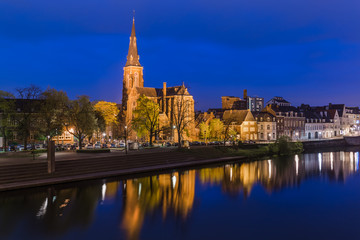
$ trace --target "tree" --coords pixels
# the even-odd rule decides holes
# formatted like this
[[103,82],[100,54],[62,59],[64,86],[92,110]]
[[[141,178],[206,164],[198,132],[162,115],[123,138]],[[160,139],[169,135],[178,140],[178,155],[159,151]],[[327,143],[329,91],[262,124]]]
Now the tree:
[[143,134],[148,133],[149,137],[150,145],[152,145],[152,140],[156,130],[157,130],[159,119],[159,105],[146,97],[146,96],[142,95],[137,101],[137,106],[133,113],[134,113],[134,117],[132,123],[132,125],[134,129],[138,134],[141,133]]
[[210,130],[209,125],[205,122],[203,122],[199,124],[200,134],[200,138],[204,139],[205,143],[207,138],[208,139],[210,135]]
[[109,102],[103,101],[99,101],[94,105],[94,109],[99,112],[100,112],[104,119],[107,126],[108,126],[111,124],[117,124],[118,122],[118,115],[120,110],[118,108],[116,103]]
[[176,98],[174,102],[173,119],[174,126],[175,126],[177,131],[178,137],[178,147],[181,148],[181,143],[182,137],[186,129],[194,122],[193,109],[191,109],[193,105],[194,104],[191,104],[190,100],[185,98],[183,94],[179,96],[181,97]]
[[99,132],[103,132],[106,131],[106,126],[116,125],[119,123],[118,119],[119,111],[120,111],[116,103],[109,102],[103,101],[98,101],[94,106],[97,121],[98,129],[98,134],[99,136]]
[[7,149],[7,144],[8,140],[11,136],[14,129],[14,125],[12,124],[15,111],[14,110],[14,96],[10,93],[3,91],[0,90],[0,136],[2,136],[4,141],[3,142],[3,148],[5,152]]
[[223,135],[224,125],[222,121],[219,119],[215,118],[210,121],[209,129],[210,131],[210,137],[213,139],[217,139],[215,140],[221,139],[222,135]]
[[16,90],[18,94],[18,99],[16,102],[16,107],[20,110],[16,115],[16,121],[17,125],[16,130],[17,134],[23,141],[24,146],[24,150],[27,150],[27,146],[31,133],[35,134],[39,127],[38,117],[39,115],[40,104],[41,104],[39,99],[41,94],[41,89],[34,85],[30,85],[30,87],[22,88],[17,88]]
[[54,136],[58,136],[62,134],[64,128],[64,124],[66,119],[66,112],[69,101],[68,97],[66,93],[62,91],[58,91],[54,89],[48,89],[41,94],[40,99],[43,100],[40,110],[39,119],[41,124],[40,127],[40,132],[43,136],[53,138]]
[[106,122],[104,117],[100,111],[95,110],[95,115],[96,123],[96,127],[95,129],[98,140],[99,140],[99,135],[103,132],[105,132],[106,128]]
[[235,122],[235,119],[231,118],[227,119],[224,119],[223,123],[224,127],[223,133],[224,135],[224,146],[226,142],[226,141],[232,138],[235,138],[232,136],[236,136],[238,133],[235,129],[233,125],[233,122]]
[[[67,120],[66,127],[67,131],[76,137],[79,141],[79,149],[82,149],[82,143],[85,138],[91,136],[96,128],[96,123],[95,112],[93,107],[88,97],[86,96],[79,96],[76,100],[70,101],[67,107]],[[68,128],[73,127],[72,131]]]

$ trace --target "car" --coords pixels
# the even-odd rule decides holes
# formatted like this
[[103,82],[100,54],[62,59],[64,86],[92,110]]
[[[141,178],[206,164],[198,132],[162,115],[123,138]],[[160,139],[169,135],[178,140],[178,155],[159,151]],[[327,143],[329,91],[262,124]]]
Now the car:
[[111,144],[110,148],[116,148],[116,145],[115,144]]
[[23,151],[24,149],[24,145],[17,145],[16,148],[17,151]]
[[94,148],[93,144],[87,144],[86,149],[94,149]]
[[118,147],[121,148],[125,148],[125,143],[119,143]]
[[[10,146],[7,146],[6,148],[7,149],[5,150],[9,152],[11,150]],[[3,147],[0,147],[0,151],[4,151],[5,148]]]
[[35,148],[36,150],[40,149],[44,149],[43,148],[42,144],[35,144]]
[[100,149],[101,147],[102,146],[98,143],[94,145],[94,149]]

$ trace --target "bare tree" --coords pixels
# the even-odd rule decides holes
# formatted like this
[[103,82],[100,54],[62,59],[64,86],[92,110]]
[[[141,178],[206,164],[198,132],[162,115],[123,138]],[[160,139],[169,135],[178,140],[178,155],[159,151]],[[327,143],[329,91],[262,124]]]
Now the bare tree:
[[14,110],[14,96],[10,93],[3,91],[0,90],[0,136],[2,136],[4,140],[2,148],[3,146],[4,151],[7,151],[7,144],[8,140],[12,134],[12,133],[14,129],[13,121],[15,111]]
[[176,128],[178,136],[178,147],[181,148],[181,145],[182,137],[185,131],[190,125],[194,123],[194,117],[193,108],[192,110],[193,105],[190,100],[186,98],[184,94],[183,94],[179,96],[181,97],[176,98],[175,100],[173,112],[173,123]]
[[41,93],[41,89],[34,85],[30,85],[30,87],[22,88],[17,88],[16,90],[18,94],[18,100],[16,101],[17,105],[16,105],[18,113],[16,115],[16,119],[17,125],[16,130],[17,134],[23,141],[24,146],[24,150],[27,150],[27,146],[29,138],[30,138],[31,134],[35,134],[35,132],[38,128],[38,113],[40,110],[40,100],[39,100]]
[[224,146],[226,142],[226,141],[230,139],[232,135],[237,134],[236,130],[234,129],[233,124],[235,121],[235,119],[233,118],[228,118],[223,120],[224,131],[223,129],[224,139]]

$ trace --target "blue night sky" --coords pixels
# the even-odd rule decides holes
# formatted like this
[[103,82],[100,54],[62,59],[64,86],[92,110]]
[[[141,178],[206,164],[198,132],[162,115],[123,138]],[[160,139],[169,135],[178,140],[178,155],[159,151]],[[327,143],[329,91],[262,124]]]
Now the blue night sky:
[[196,110],[222,106],[220,96],[229,95],[242,96],[243,88],[248,89],[248,95],[265,97],[265,102],[274,96],[282,96],[294,105],[305,103],[323,105],[332,102],[358,106],[360,101],[359,89],[360,63],[360,0],[246,0],[184,0],[180,1],[158,0],[13,0],[1,0],[0,5],[0,73],[1,89],[14,92],[15,88],[34,84],[44,88],[51,87],[66,91],[71,98],[84,94],[90,96],[92,100],[121,101],[123,65],[125,65],[132,20],[132,10],[136,9],[136,28],[140,61],[144,68],[145,87],[161,87],[164,80],[169,86],[178,85],[184,81],[196,102]]

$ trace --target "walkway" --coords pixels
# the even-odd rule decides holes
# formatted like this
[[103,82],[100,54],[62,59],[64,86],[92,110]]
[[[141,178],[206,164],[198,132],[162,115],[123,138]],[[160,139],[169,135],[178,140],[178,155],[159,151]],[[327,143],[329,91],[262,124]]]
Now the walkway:
[[93,154],[63,153],[57,153],[56,158],[56,169],[54,174],[47,174],[47,170],[46,155],[39,156],[35,161],[14,158],[12,164],[9,164],[9,160],[5,159],[0,166],[0,191],[39,186],[69,182],[108,177],[158,171],[168,169],[180,168],[219,162],[235,161],[242,157],[232,157],[217,159],[202,159],[185,152],[171,151],[171,149],[162,148],[143,151],[131,152],[127,155],[122,152],[115,151],[110,153]]

